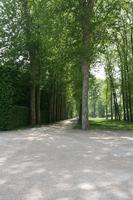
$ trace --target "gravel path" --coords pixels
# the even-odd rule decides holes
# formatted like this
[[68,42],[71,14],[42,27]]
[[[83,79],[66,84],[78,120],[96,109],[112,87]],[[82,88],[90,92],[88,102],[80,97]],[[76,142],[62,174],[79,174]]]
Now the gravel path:
[[71,121],[64,121],[64,122],[54,125],[37,128],[6,132],[0,132],[0,200],[120,200],[133,200],[133,132],[127,132],[101,131],[91,130],[87,132],[83,132],[80,130],[74,130],[71,126]]

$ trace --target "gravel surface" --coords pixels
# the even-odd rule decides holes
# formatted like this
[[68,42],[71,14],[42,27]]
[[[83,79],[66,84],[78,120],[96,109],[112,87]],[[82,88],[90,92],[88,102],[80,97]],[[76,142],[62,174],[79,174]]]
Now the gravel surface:
[[91,130],[86,132],[79,130],[72,129],[71,121],[68,120],[54,125],[15,131],[5,132],[0,132],[0,200],[133,200],[133,132]]

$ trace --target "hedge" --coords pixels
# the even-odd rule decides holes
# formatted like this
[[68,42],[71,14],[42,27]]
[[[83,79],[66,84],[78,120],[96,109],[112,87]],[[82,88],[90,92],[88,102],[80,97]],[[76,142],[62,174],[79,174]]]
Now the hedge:
[[0,67],[0,129],[8,129],[11,125],[11,121],[10,119],[12,114],[13,98],[14,94],[14,90],[12,80],[12,76],[13,76],[11,68],[6,67]]
[[28,125],[29,125],[29,109],[27,107],[19,106],[16,106],[12,107],[8,110],[2,111],[2,113],[0,109],[0,130],[10,130],[15,129],[20,127],[24,127]]
[[27,107],[20,106],[16,106],[14,105],[15,95],[15,89],[14,82],[17,76],[16,71],[10,67],[6,67],[0,66],[0,130],[7,130],[17,128],[19,127],[28,125],[29,119],[29,111]]
[[12,110],[12,114],[11,117],[12,115],[11,124],[12,124],[11,129],[22,127],[24,127],[28,125],[29,125],[29,109],[28,107],[20,106],[14,106]]

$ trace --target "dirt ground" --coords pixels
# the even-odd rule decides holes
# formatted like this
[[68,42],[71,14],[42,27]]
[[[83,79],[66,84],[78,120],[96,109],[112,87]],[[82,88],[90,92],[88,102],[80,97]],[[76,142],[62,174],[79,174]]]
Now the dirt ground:
[[71,121],[67,120],[58,124],[36,128],[14,131],[4,132],[0,132],[0,200],[133,200],[133,132],[116,131],[90,130],[86,132],[80,130],[72,129]]

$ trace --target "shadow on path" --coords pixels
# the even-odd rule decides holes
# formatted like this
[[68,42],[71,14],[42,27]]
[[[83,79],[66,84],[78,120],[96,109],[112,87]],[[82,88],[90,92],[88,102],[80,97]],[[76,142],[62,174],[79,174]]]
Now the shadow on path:
[[69,120],[48,126],[23,130],[13,131],[0,134],[0,200],[120,200],[133,200],[133,136],[131,132],[130,133],[126,132],[102,131],[91,130],[87,132],[72,129],[73,120]]

